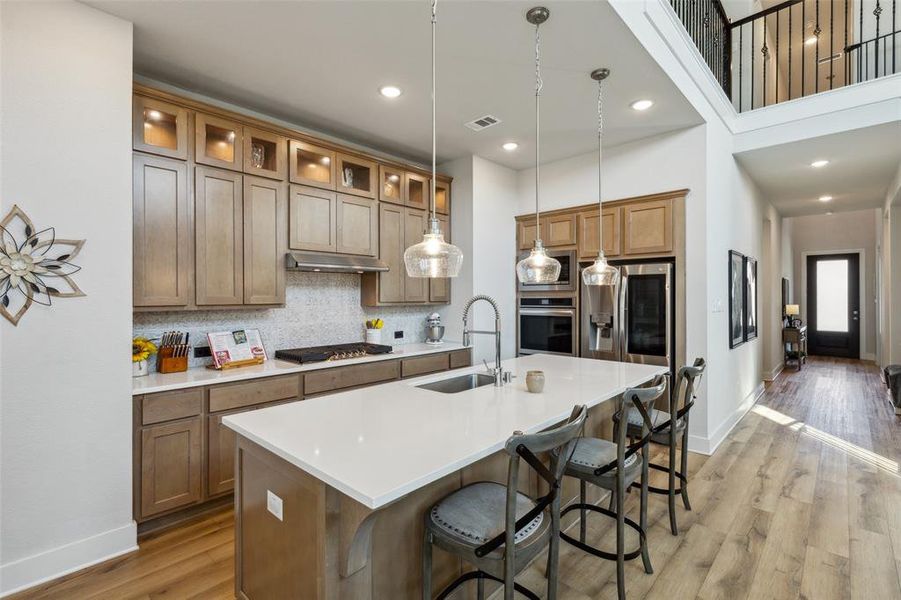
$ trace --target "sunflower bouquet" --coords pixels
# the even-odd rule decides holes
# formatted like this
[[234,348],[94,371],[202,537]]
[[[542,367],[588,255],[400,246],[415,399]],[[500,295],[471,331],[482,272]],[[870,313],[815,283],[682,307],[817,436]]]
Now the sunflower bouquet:
[[149,357],[156,354],[158,350],[156,345],[151,341],[144,337],[138,336],[133,338],[133,363],[137,363],[142,361],[146,361]]

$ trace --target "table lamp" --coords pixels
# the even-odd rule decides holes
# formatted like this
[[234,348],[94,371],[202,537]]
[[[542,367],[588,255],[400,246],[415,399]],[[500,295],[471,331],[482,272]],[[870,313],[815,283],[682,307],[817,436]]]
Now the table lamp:
[[800,309],[799,305],[795,304],[789,304],[785,306],[785,312],[786,316],[790,317],[790,323],[792,327],[799,327],[801,323],[800,319],[795,317],[800,314]]

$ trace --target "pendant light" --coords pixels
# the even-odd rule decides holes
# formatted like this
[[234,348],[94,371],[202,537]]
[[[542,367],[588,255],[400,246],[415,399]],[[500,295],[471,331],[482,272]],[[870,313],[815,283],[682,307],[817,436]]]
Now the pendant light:
[[598,117],[597,124],[598,146],[598,205],[599,209],[598,234],[598,243],[599,251],[594,263],[582,270],[582,281],[587,286],[614,286],[618,283],[620,274],[618,269],[608,263],[603,250],[602,176],[602,145],[603,123],[603,82],[610,74],[609,69],[602,68],[594,70],[590,77],[598,83],[598,90],[597,111]]
[[535,71],[536,79],[535,102],[536,135],[535,158],[535,192],[536,214],[536,238],[529,256],[519,262],[516,267],[517,278],[522,284],[544,284],[556,282],[562,269],[559,261],[548,255],[541,239],[540,230],[539,198],[540,118],[540,94],[543,84],[540,74],[540,25],[549,19],[549,10],[544,7],[536,7],[529,10],[526,15],[527,21],[535,26]]
[[463,252],[456,246],[446,242],[436,215],[436,66],[436,50],[437,0],[432,0],[431,6],[432,48],[432,164],[431,187],[431,216],[428,230],[424,232],[422,241],[407,248],[404,253],[404,261],[407,275],[411,277],[438,278],[456,277],[459,273],[463,260]]

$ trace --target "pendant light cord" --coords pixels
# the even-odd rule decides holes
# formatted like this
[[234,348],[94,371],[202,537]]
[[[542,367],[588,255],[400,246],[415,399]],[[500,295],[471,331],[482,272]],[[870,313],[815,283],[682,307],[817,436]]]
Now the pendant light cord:
[[535,112],[536,134],[535,159],[536,164],[535,173],[536,228],[536,239],[540,241],[539,190],[539,185],[540,181],[539,172],[540,157],[539,153],[540,147],[540,96],[543,84],[540,72],[540,24],[535,24],[535,75],[536,79],[535,98]]
[[602,146],[603,124],[603,80],[598,80],[598,94],[597,109],[598,115],[597,124],[598,146],[598,193],[599,215],[599,253],[603,253],[603,228],[602,205]]
[[432,14],[431,17],[431,32],[432,36],[431,55],[431,73],[432,127],[432,166],[431,189],[431,220],[436,220],[436,200],[435,196],[436,192],[436,37],[437,15],[437,0],[432,0],[431,5]]

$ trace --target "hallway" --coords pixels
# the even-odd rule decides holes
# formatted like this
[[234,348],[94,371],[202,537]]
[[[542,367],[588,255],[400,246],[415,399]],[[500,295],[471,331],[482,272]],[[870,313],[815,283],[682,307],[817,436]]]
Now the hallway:
[[[665,497],[651,495],[648,539],[655,573],[645,575],[638,560],[626,564],[628,598],[800,598],[820,600],[835,598],[865,598],[869,600],[901,598],[901,472],[901,428],[887,401],[877,368],[871,363],[812,357],[801,371],[785,370],[712,456],[690,455],[692,513],[679,509],[680,536],[669,533]],[[140,551],[14,597],[19,600],[43,598],[232,598],[233,538],[231,511],[223,511],[190,525],[143,540]],[[594,558],[562,544],[560,599],[615,598],[615,564]],[[539,560],[519,581],[536,590],[542,589],[544,566]],[[612,542],[609,526],[593,520],[589,528],[593,542]],[[632,494],[632,513],[637,511],[637,494]]]

